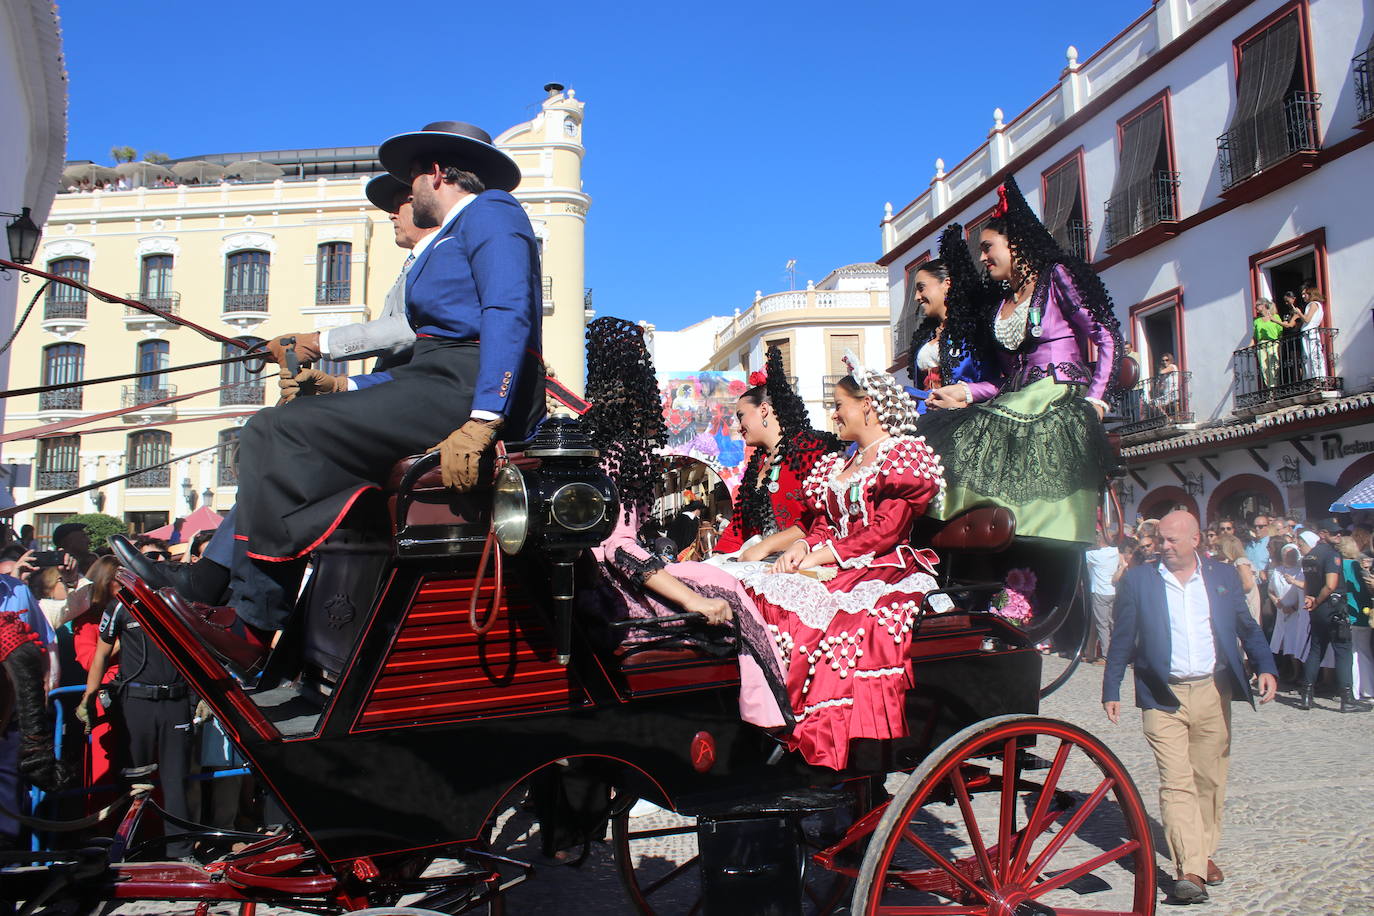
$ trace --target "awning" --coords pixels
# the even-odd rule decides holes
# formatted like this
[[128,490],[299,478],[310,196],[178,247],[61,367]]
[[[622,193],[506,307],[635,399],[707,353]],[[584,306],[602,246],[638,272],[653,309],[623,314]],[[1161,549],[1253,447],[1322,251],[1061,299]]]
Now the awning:
[[1345,513],[1361,510],[1374,509],[1374,475],[1371,475],[1349,490],[1330,506],[1328,511],[1335,513]]

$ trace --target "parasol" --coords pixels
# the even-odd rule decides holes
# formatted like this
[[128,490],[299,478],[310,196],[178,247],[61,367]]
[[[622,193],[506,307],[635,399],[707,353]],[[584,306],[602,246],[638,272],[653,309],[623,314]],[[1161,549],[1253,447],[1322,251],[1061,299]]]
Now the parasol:
[[224,175],[228,178],[236,178],[242,181],[259,181],[279,178],[284,175],[284,170],[274,164],[254,159],[235,162],[225,167]]
[[184,180],[193,183],[208,183],[218,181],[224,174],[225,170],[223,166],[203,160],[189,160],[171,165],[172,172]]
[[113,169],[120,175],[127,178],[134,187],[148,187],[151,183],[166,180],[175,180],[176,176],[169,168],[157,164],[144,161],[124,162]]
[[1371,475],[1349,490],[1330,506],[1328,511],[1335,513],[1348,513],[1353,511],[1374,509],[1374,475]]
[[[182,533],[182,540],[188,543],[200,530],[215,529],[223,521],[223,517],[217,512],[206,506],[202,505],[187,515],[183,520]],[[173,525],[169,524],[160,528],[145,532],[148,536],[165,539],[171,536],[173,529]]]
[[73,187],[85,182],[92,184],[115,182],[119,177],[119,173],[114,169],[98,165],[92,162],[85,162],[68,165],[62,173],[62,181],[68,187]]

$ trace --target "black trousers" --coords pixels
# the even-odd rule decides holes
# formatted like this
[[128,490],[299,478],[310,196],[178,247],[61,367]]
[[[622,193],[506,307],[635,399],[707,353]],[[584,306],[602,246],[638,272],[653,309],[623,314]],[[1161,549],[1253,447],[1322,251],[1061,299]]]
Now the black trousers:
[[[192,736],[191,728],[192,708],[189,699],[159,700],[130,697],[126,690],[120,699],[128,741],[129,766],[136,767],[157,764],[156,778],[161,782],[164,809],[172,816],[194,821],[188,800],[189,777],[191,764]],[[183,844],[173,842],[168,845],[168,853],[178,857],[191,851]],[[165,833],[169,838],[185,831],[169,822],[165,826]]]
[[1304,680],[1309,685],[1315,685],[1321,664],[1328,646],[1332,648],[1338,687],[1343,691],[1352,688],[1352,642],[1348,637],[1349,629],[1332,623],[1329,618],[1331,608],[1344,609],[1344,597],[1337,602],[1329,600],[1312,611],[1308,653],[1304,666]]
[[[262,630],[282,629],[290,615],[307,554],[334,529],[360,493],[383,482],[398,459],[430,449],[469,419],[480,358],[479,343],[424,337],[416,342],[410,362],[390,370],[394,380],[355,391],[303,398],[258,412],[244,427],[240,440],[236,535],[245,549],[234,565],[231,583],[232,603],[239,617]],[[524,439],[544,414],[543,375],[537,358],[527,356],[520,383],[510,398],[502,438]]]

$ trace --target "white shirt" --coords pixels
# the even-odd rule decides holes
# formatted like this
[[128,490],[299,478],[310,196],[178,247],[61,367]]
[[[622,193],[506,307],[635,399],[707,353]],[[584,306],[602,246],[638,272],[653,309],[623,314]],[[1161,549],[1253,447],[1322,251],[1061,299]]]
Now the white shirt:
[[1115,595],[1115,586],[1112,580],[1121,562],[1119,550],[1111,546],[1105,546],[1086,551],[1086,558],[1090,575],[1090,591],[1094,594],[1110,596]]
[[1168,609],[1171,643],[1170,676],[1177,678],[1194,678],[1213,674],[1216,664],[1216,651],[1210,616],[1210,604],[1205,582],[1201,573],[1201,559],[1199,556],[1192,576],[1182,582],[1160,562],[1158,569],[1164,581]]

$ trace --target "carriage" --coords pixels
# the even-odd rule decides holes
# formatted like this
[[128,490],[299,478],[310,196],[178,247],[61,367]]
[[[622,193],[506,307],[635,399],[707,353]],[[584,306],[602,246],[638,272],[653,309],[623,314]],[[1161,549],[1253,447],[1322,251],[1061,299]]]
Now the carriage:
[[[909,654],[916,684],[906,698],[908,739],[855,743],[845,772],[809,766],[770,733],[739,720],[736,639],[691,617],[608,622],[579,602],[578,557],[606,536],[619,508],[614,488],[573,420],[553,419],[530,441],[501,456],[492,487],[457,496],[440,482],[436,454],[402,460],[383,487],[365,493],[312,556],[312,575],[258,685],[249,689],[229,674],[144,582],[121,571],[119,596],[153,634],[287,813],[289,826],[266,837],[192,827],[192,836],[224,850],[208,864],[166,861],[162,842],[138,831],[154,804],[145,774],[133,774],[128,806],[110,839],[75,849],[1,854],[0,897],[27,902],[25,912],[90,913],[108,901],[190,900],[204,914],[211,904],[274,905],[314,912],[503,912],[506,892],[533,875],[537,866],[505,853],[493,824],[530,787],[583,779],[606,790],[598,813],[635,912],[1004,914],[1153,913],[1155,870],[1149,821],[1128,772],[1103,743],[1075,725],[1039,716],[1040,701],[1072,672],[1043,685],[1040,642],[1081,612],[1080,556],[1017,540],[1011,513],[985,506],[944,523],[923,520],[914,537],[940,554],[940,591],[954,599],[953,611],[919,616]],[[1036,617],[1019,625],[988,611],[988,599],[1017,566],[1037,572]],[[648,815],[632,816],[640,799],[650,803]]]

